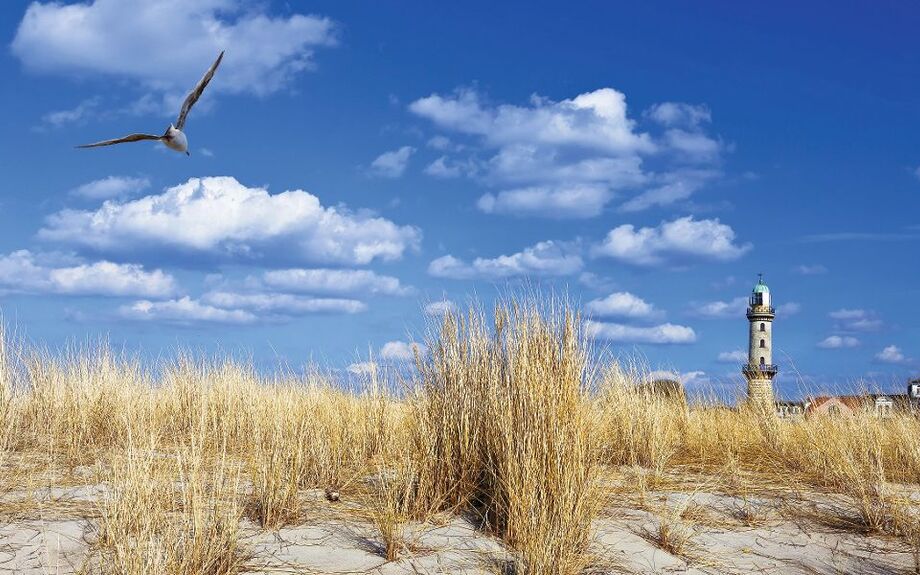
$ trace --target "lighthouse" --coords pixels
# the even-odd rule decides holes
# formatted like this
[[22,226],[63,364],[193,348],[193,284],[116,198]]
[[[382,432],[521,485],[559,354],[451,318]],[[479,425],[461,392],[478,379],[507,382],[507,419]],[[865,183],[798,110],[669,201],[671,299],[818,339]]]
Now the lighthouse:
[[753,288],[746,314],[749,322],[749,347],[748,362],[742,366],[742,372],[746,378],[748,400],[751,405],[772,411],[774,403],[773,386],[772,382],[778,370],[772,359],[772,324],[775,317],[775,311],[768,286],[764,282],[761,273],[758,282]]

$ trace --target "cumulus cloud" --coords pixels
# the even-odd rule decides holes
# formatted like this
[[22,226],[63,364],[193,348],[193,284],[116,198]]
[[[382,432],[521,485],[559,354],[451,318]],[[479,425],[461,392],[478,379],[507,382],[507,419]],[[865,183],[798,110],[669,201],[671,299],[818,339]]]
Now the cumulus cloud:
[[[548,217],[587,218],[599,215],[605,206],[621,192],[640,191],[640,196],[624,204],[624,211],[636,211],[685,199],[711,179],[717,177],[721,144],[707,135],[704,128],[710,117],[702,108],[673,103],[664,104],[648,115],[659,125],[666,126],[659,136],[641,131],[627,112],[625,94],[611,88],[603,88],[558,101],[534,95],[528,105],[488,104],[475,90],[463,89],[449,95],[434,94],[417,100],[409,106],[410,111],[433,122],[437,127],[473,137],[477,142],[470,153],[484,152],[492,156],[482,164],[481,181],[495,190],[480,198],[479,208],[488,213]],[[455,177],[464,172],[455,164],[451,166],[443,156],[425,170],[433,175]],[[658,170],[643,169],[646,158],[661,166]]]
[[709,376],[703,371],[692,371],[681,373],[669,370],[656,370],[648,373],[646,377],[647,381],[652,382],[659,380],[668,380],[677,381],[682,384],[685,388],[709,384],[710,380]]
[[854,348],[859,346],[860,342],[857,338],[850,336],[846,336],[832,335],[819,342],[816,346],[823,349],[835,349]]
[[715,178],[719,174],[714,170],[692,170],[682,169],[659,177],[660,183],[646,190],[619,206],[619,212],[639,212],[657,206],[665,206],[673,204],[678,201],[687,199],[709,181]]
[[136,194],[150,187],[150,182],[148,178],[144,177],[112,176],[108,176],[81,185],[71,190],[70,195],[90,200],[105,200],[115,198],[120,198]]
[[377,373],[378,367],[377,363],[372,361],[368,361],[364,362],[356,362],[348,365],[346,369],[348,373],[356,376],[367,377],[372,377]]
[[442,316],[446,314],[457,310],[457,305],[452,301],[445,299],[443,300],[431,302],[424,306],[424,311],[426,315],[433,316]]
[[794,268],[794,271],[800,275],[818,275],[827,273],[828,269],[824,265],[818,264],[808,265],[802,264]]
[[801,304],[797,302],[786,302],[776,307],[776,311],[778,315],[785,316],[789,316],[794,315],[800,312],[802,308]]
[[852,309],[843,308],[829,313],[829,317],[838,321],[838,328],[847,331],[875,331],[881,328],[883,323],[872,310]]
[[341,313],[352,314],[362,312],[367,309],[367,305],[360,301],[352,299],[330,298],[318,298],[279,293],[244,293],[225,291],[212,291],[204,294],[200,299],[203,304],[224,309],[229,311],[240,310],[245,310],[258,314],[270,314],[297,315],[323,313]]
[[37,131],[42,131],[46,128],[58,128],[70,124],[81,124],[85,122],[89,116],[93,115],[99,107],[100,100],[97,96],[83,100],[73,108],[48,112],[42,116],[41,125],[36,127]]
[[416,355],[424,355],[427,351],[426,346],[415,342],[391,341],[384,344],[379,351],[380,358],[386,360],[400,362],[410,361],[414,359]]
[[[267,4],[235,0],[151,0],[143,2],[124,2],[120,0],[95,0],[71,4],[34,2],[29,5],[18,27],[11,46],[12,52],[32,72],[79,77],[92,76],[132,80],[178,103],[220,51],[226,48],[227,54],[218,77],[204,97],[216,93],[249,93],[262,96],[281,90],[297,75],[312,68],[314,49],[335,44],[334,24],[327,18],[300,14],[276,16],[267,12]],[[170,108],[170,114],[179,110],[177,105]]]
[[692,105],[684,103],[674,102],[665,102],[651,106],[646,112],[646,115],[657,123],[670,127],[696,128],[702,124],[707,123],[711,121],[711,113],[708,107],[699,105]]
[[69,265],[56,265],[27,250],[20,250],[0,257],[0,289],[26,293],[52,293],[70,295],[130,296],[158,298],[171,296],[177,289],[175,278],[160,270],[147,271],[139,264],[118,264],[107,261]]
[[396,150],[386,152],[378,156],[371,164],[371,171],[378,176],[390,178],[397,178],[403,175],[407,166],[411,155],[415,152],[415,148],[410,146],[403,146]]
[[745,362],[748,360],[748,356],[747,352],[740,350],[733,350],[735,351],[721,352],[718,354],[717,361],[721,363],[734,363]]
[[296,261],[353,264],[366,264],[377,259],[386,261],[398,259],[407,251],[418,248],[422,232],[412,226],[399,226],[384,218],[350,211],[342,207],[324,207],[316,196],[299,189],[271,195],[266,189],[245,187],[232,177],[193,178],[158,195],[150,195],[131,201],[107,201],[97,210],[63,210],[49,216],[39,234],[40,238],[104,252],[127,252],[151,248],[217,254],[238,259],[259,259],[268,255]]
[[695,220],[691,215],[668,222],[662,222],[658,227],[644,227],[638,230],[631,224],[625,224],[617,227],[609,232],[603,242],[593,247],[592,254],[597,257],[610,257],[632,264],[646,266],[659,265],[667,262],[669,257],[678,256],[688,256],[725,261],[737,259],[753,247],[748,243],[739,245],[735,243],[735,233],[732,228],[716,219]]
[[902,364],[909,363],[912,361],[906,357],[898,346],[894,345],[887,346],[875,356],[876,360],[884,363],[897,364]]
[[436,277],[455,279],[483,279],[494,280],[525,276],[561,276],[574,274],[581,270],[583,262],[576,247],[570,244],[551,241],[544,241],[517,253],[490,258],[477,258],[470,263],[450,255],[443,256],[432,261],[428,269],[429,274]]
[[274,270],[263,273],[262,282],[268,287],[282,291],[298,293],[325,294],[359,294],[407,295],[413,292],[412,288],[401,284],[400,280],[396,277],[381,275],[369,270],[330,269],[318,268],[316,269],[294,269]]
[[585,307],[590,314],[600,317],[650,318],[662,316],[662,312],[639,297],[629,292],[615,292],[603,298],[595,299],[587,303]]
[[453,165],[448,165],[448,160],[446,156],[441,156],[428,165],[424,170],[425,173],[432,176],[442,178],[453,178],[458,177],[462,174],[459,166]]
[[691,310],[692,315],[705,318],[719,319],[730,318],[739,318],[745,316],[748,303],[748,298],[744,296],[740,296],[728,301],[713,301],[694,305]]
[[496,195],[489,193],[481,196],[477,204],[480,210],[486,213],[499,213],[520,216],[529,216],[536,215],[555,218],[579,218],[592,217],[600,214],[610,198],[611,192],[604,186],[583,184],[569,186],[547,187],[531,187],[502,191]]
[[228,310],[205,304],[188,296],[182,298],[163,301],[156,301],[142,300],[119,308],[119,315],[126,319],[139,321],[162,322],[180,324],[189,324],[202,322],[209,323],[236,324],[249,324],[257,321],[256,315],[244,310]]
[[452,96],[444,97],[436,94],[417,100],[410,105],[410,110],[418,115],[429,119],[443,127],[469,134],[481,135],[494,145],[516,144],[525,141],[557,145],[573,145],[616,152],[641,150],[652,151],[655,147],[647,135],[633,132],[634,122],[627,118],[625,95],[611,88],[604,88],[558,102],[534,96],[529,107],[504,105],[493,108],[483,106],[477,93],[471,90],[463,90]]
[[594,338],[621,343],[674,344],[688,344],[696,341],[696,333],[691,327],[667,323],[655,326],[645,327],[632,326],[616,323],[588,321],[585,326],[588,334]]

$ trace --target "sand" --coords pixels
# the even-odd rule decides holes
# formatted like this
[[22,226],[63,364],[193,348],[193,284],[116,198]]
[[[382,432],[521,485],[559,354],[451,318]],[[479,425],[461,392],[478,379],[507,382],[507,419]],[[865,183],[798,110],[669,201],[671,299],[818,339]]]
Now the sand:
[[[609,503],[595,522],[591,551],[592,573],[762,573],[766,574],[913,573],[913,556],[900,540],[843,527],[838,519],[850,513],[843,504],[827,495],[777,493],[744,498],[714,491],[672,490],[652,491],[640,499],[634,495],[610,493]],[[512,556],[500,541],[481,531],[466,517],[442,515],[429,522],[405,525],[411,544],[397,561],[386,561],[376,530],[363,519],[360,506],[343,493],[343,502],[327,502],[318,491],[304,494],[305,505],[309,507],[302,524],[267,532],[245,518],[241,523],[242,540],[251,554],[247,573],[369,574],[495,574],[505,572]],[[93,557],[92,546],[98,528],[93,506],[105,487],[89,484],[15,491],[0,499],[0,511],[6,511],[0,525],[0,573],[36,575],[77,573]],[[688,535],[686,545],[671,554],[655,541],[662,520]],[[686,508],[683,519],[677,514]]]

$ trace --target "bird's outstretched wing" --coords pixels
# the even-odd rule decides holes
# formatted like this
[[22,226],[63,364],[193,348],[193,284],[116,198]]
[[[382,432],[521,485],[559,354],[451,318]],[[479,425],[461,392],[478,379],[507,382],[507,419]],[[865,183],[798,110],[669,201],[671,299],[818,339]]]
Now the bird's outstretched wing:
[[164,136],[139,133],[136,133],[120,138],[102,141],[94,143],[75,146],[78,148],[89,148],[113,145],[116,144],[131,142],[146,140],[161,140]]
[[175,125],[177,129],[182,130],[186,121],[186,118],[190,110],[200,97],[216,71],[223,58],[224,52],[222,50],[217,58],[201,79],[196,86],[188,95],[183,104]]

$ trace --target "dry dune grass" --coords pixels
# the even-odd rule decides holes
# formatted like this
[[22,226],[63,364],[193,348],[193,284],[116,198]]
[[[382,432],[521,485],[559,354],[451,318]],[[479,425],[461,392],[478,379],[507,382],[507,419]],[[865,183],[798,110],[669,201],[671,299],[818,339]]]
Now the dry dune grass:
[[[760,485],[794,490],[804,486],[838,496],[860,527],[900,537],[920,555],[917,505],[906,495],[920,480],[920,420],[909,414],[880,420],[866,413],[845,419],[819,418],[784,423],[762,412],[711,405],[688,407],[685,402],[644,385],[641,370],[598,361],[586,342],[580,319],[562,300],[507,300],[489,314],[475,306],[463,314],[447,314],[428,339],[429,355],[417,358],[414,374],[396,383],[400,394],[373,380],[360,392],[343,391],[322,374],[262,376],[243,361],[205,361],[185,356],[154,370],[99,345],[57,354],[36,352],[0,336],[0,491],[24,486],[21,461],[41,461],[46,470],[28,466],[29,473],[67,474],[79,466],[93,465],[106,492],[97,512],[96,564],[102,573],[153,573],[230,574],[242,571],[248,558],[238,530],[243,516],[270,530],[297,523],[305,516],[305,489],[329,489],[364,500],[385,556],[395,560],[408,545],[405,523],[446,511],[466,513],[504,541],[512,552],[515,573],[564,575],[584,572],[590,561],[591,525],[601,511],[607,473],[618,468],[642,469],[626,487],[643,492],[678,474],[706,473],[724,478],[720,487],[748,499]],[[678,513],[663,524],[659,539],[676,553],[689,544]],[[12,504],[0,497],[1,514]]]

